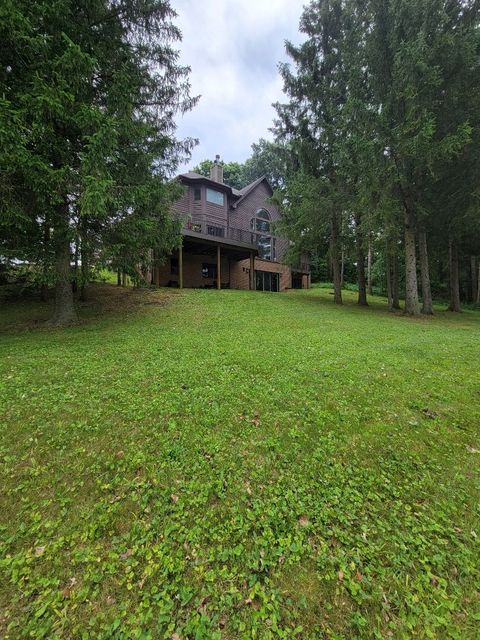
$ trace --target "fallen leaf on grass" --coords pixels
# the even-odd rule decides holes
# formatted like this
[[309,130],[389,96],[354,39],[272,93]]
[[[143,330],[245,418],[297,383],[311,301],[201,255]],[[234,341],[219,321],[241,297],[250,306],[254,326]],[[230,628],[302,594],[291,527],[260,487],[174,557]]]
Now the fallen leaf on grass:
[[177,503],[179,499],[179,496],[175,494],[171,494],[171,498],[172,502]]
[[36,557],[40,557],[44,554],[45,550],[45,546],[39,546],[35,548],[35,555]]
[[122,553],[120,557],[123,559],[126,559],[132,556],[133,554],[133,550],[131,549],[127,549],[126,551]]
[[339,570],[337,576],[338,574],[338,577],[339,581],[343,581],[344,577],[344,574],[342,570]]
[[438,417],[438,414],[428,408],[424,408],[423,410],[422,408],[422,412],[425,417],[432,419],[434,419]]
[[301,527],[306,527],[311,523],[306,515],[303,515],[299,517],[298,521]]
[[468,452],[473,454],[478,453],[480,453],[480,450],[475,448],[468,445],[467,444],[466,448]]

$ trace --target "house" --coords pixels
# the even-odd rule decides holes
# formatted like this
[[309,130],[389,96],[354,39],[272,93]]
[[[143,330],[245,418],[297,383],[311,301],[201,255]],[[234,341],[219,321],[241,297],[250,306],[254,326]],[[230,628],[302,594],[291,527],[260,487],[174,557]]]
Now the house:
[[306,260],[294,268],[283,262],[290,242],[276,233],[275,224],[281,217],[277,207],[268,201],[273,190],[264,176],[240,190],[233,188],[223,182],[223,168],[217,156],[209,178],[193,172],[181,174],[178,178],[185,187],[184,196],[174,205],[173,213],[182,223],[183,246],[171,256],[164,265],[154,268],[152,281],[159,286],[250,289],[265,291],[283,291],[289,288],[310,288],[310,269]]

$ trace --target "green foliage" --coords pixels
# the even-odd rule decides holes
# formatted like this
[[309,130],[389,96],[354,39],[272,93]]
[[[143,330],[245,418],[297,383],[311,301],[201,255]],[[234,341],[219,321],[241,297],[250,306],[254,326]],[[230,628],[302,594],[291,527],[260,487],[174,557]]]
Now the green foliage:
[[[295,242],[295,252],[308,251],[314,257],[325,258],[327,239],[334,272],[341,251],[351,263],[363,264],[368,239],[375,247],[375,257],[384,263],[384,276],[402,248],[399,241],[404,231],[427,237],[434,257],[431,263],[444,262],[442,288],[446,288],[447,241],[452,238],[474,257],[480,251],[478,193],[480,169],[477,150],[480,132],[480,86],[479,82],[480,48],[478,3],[437,0],[328,0],[310,2],[303,11],[299,29],[306,37],[301,45],[286,44],[291,63],[279,66],[289,102],[277,105],[278,118],[275,124],[276,138],[286,144],[296,160],[276,198],[285,211],[284,232]],[[415,251],[407,251],[409,258],[403,264],[409,273],[408,308],[416,307]],[[428,272],[428,258],[421,262],[422,273]],[[422,282],[422,293],[427,296],[429,287]]]
[[[247,177],[246,177],[243,164],[236,162],[227,162],[221,161],[220,164],[222,165],[224,174],[224,182],[235,189],[241,189],[250,183]],[[214,163],[212,160],[206,159],[193,168],[193,171],[206,177],[210,177],[210,171]]]
[[[467,311],[460,318],[442,312],[428,322],[387,314],[385,302],[376,298],[369,310],[359,309],[347,292],[343,309],[332,305],[330,291],[318,288],[281,295],[241,291],[130,291],[107,287],[81,309],[84,324],[64,330],[32,330],[29,321],[50,314],[49,307],[21,303],[3,306],[0,369],[1,463],[2,507],[0,518],[0,634],[4,639],[43,638],[152,638],[300,638],[446,638],[472,640],[478,636],[479,533],[478,435],[479,407],[477,402],[479,312]],[[375,349],[364,338],[374,336]]]
[[180,32],[172,23],[175,13],[167,0],[99,0],[76,2],[69,0],[31,2],[7,0],[2,6],[0,133],[0,204],[1,210],[0,233],[2,254],[41,263],[48,269],[54,255],[57,266],[56,277],[63,285],[63,298],[68,291],[68,259],[71,247],[82,255],[82,265],[90,265],[109,254],[118,255],[131,272],[143,264],[148,253],[162,254],[173,246],[175,229],[170,220],[169,207],[178,192],[166,184],[181,160],[187,158],[194,141],[175,139],[175,114],[191,109],[197,100],[189,96],[188,68],[180,66],[174,44],[180,40]]
[[[224,182],[237,189],[241,189],[258,179],[265,176],[274,190],[285,183],[286,177],[291,170],[290,164],[294,159],[286,146],[280,143],[268,141],[262,138],[258,142],[252,144],[252,155],[243,163],[221,161],[224,171]],[[207,159],[200,163],[192,170],[209,178],[213,161]]]
[[258,142],[252,144],[252,155],[245,161],[244,170],[248,182],[252,182],[265,175],[273,189],[280,189],[284,184],[286,179],[294,170],[295,157],[291,152],[288,146],[279,142],[272,142],[260,137]]

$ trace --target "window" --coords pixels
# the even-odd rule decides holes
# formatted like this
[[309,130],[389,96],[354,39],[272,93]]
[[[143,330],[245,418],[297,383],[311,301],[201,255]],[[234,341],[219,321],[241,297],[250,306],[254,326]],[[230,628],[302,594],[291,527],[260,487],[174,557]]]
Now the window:
[[207,263],[203,263],[202,266],[202,277],[207,278],[212,278],[212,279],[216,278],[217,271],[216,266],[216,264]]
[[207,234],[210,235],[220,237],[224,237],[224,228],[219,226],[207,225]]
[[222,206],[224,205],[224,194],[221,192],[213,189],[207,188],[206,193],[206,199],[208,202]]
[[261,271],[255,271],[255,276],[256,290],[260,291],[279,292],[279,274]]
[[179,268],[178,259],[173,257],[170,260],[170,271],[171,275],[178,275],[179,271]]
[[270,236],[257,235],[256,242],[260,258],[266,260],[270,261],[275,260],[275,239]]
[[201,188],[199,187],[194,187],[193,194],[194,192],[194,200],[196,201],[200,201],[201,199]]
[[268,211],[264,209],[259,209],[251,220],[252,239],[252,242],[256,243],[259,251],[259,257],[265,260],[276,260],[275,239],[271,235],[271,228],[270,215]]

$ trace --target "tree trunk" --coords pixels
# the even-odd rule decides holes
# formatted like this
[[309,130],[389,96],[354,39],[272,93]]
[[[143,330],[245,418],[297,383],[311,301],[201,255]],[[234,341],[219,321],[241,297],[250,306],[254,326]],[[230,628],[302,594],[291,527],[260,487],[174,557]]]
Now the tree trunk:
[[392,305],[393,309],[397,310],[401,310],[400,301],[400,295],[399,276],[398,255],[395,247],[395,252],[392,258]]
[[409,315],[418,315],[418,289],[416,264],[415,234],[412,214],[405,207],[405,216],[404,220],[405,224],[405,307],[405,313]]
[[477,285],[476,304],[479,305],[480,305],[480,260],[478,266],[477,281]]
[[478,263],[477,283],[477,295],[476,304],[480,304],[480,259]]
[[358,292],[358,304],[362,306],[368,306],[367,299],[366,281],[365,268],[365,260],[364,241],[363,232],[361,226],[361,214],[355,214],[355,237],[357,253],[357,270]]
[[475,305],[478,286],[477,283],[477,265],[476,256],[472,255],[470,257],[471,286],[471,302]]
[[372,295],[372,251],[371,242],[369,238],[368,246],[367,267],[367,289],[368,295]]
[[42,276],[42,281],[40,289],[40,300],[45,303],[48,299],[48,281],[49,253],[50,233],[50,229],[47,216],[45,216],[43,234],[43,253]]
[[386,241],[385,252],[386,278],[386,286],[387,294],[388,310],[393,312],[393,297],[392,274],[392,257],[390,253],[389,244],[388,240]]
[[460,301],[459,278],[458,249],[456,242],[452,239],[449,240],[449,260],[450,282],[450,303],[448,309],[453,312],[460,312]]
[[76,293],[78,288],[78,279],[79,281],[78,272],[79,247],[79,239],[78,235],[75,239],[74,263],[74,274],[72,288],[73,286],[73,292]]
[[338,247],[339,245],[339,238],[338,219],[336,213],[331,214],[331,233],[330,246],[332,266],[334,290],[334,302],[337,304],[342,304],[341,279],[340,259]]
[[81,264],[81,275],[80,298],[81,301],[86,301],[86,287],[88,283],[88,257],[86,253],[82,249]]
[[120,269],[117,269],[117,286],[121,286],[122,284],[121,273]]
[[425,229],[421,228],[418,233],[419,254],[422,292],[422,306],[421,313],[428,315],[433,315],[433,310],[429,269],[427,238]]
[[68,206],[64,204],[59,206],[58,217],[54,230],[55,258],[56,285],[55,290],[55,309],[51,324],[58,326],[63,326],[78,321],[74,303],[73,293],[71,279],[70,254],[70,244],[68,222]]
[[122,272],[122,286],[125,287],[127,286],[127,274],[124,272]]
[[345,253],[343,248],[342,247],[341,256],[341,268],[340,285],[343,290],[344,284],[344,278],[345,258]]

